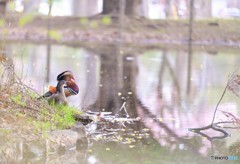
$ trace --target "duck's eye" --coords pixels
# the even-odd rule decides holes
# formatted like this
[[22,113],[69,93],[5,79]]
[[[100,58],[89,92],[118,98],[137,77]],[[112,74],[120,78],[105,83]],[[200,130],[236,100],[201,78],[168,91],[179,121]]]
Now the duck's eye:
[[72,83],[70,81],[66,81],[66,85],[70,85]]

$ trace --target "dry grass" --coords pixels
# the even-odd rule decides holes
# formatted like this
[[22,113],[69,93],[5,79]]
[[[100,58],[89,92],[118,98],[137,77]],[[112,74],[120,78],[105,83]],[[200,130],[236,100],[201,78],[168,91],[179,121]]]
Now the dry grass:
[[22,135],[25,134],[30,134],[34,132],[40,133],[44,131],[48,131],[54,129],[62,129],[70,127],[75,124],[74,114],[78,113],[77,110],[67,106],[57,106],[49,105],[46,100],[37,100],[38,95],[36,91],[24,84],[21,80],[16,74],[14,70],[14,65],[11,59],[7,59],[2,61],[1,60],[0,71],[0,108],[0,132],[8,130],[7,132],[15,132]]
[[14,67],[14,65],[11,59],[7,59],[1,62],[1,70],[0,89],[1,95],[0,97],[0,101],[2,105],[5,109],[17,109],[25,114],[33,117],[38,118],[42,108],[48,109],[51,114],[53,111],[50,105],[48,105],[46,101],[39,101],[35,98],[39,96],[36,91],[31,88],[23,83],[20,78],[16,75]]

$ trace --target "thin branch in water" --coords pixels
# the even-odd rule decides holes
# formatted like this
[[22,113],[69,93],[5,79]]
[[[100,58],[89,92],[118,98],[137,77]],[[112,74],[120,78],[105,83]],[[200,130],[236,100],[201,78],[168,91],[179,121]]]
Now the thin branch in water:
[[228,87],[228,84],[227,84],[224,90],[220,99],[217,104],[214,112],[212,121],[211,125],[213,125],[216,114],[218,107],[226,92]]
[[232,122],[235,126],[240,127],[240,119],[236,117],[236,116],[229,112],[221,111],[228,119],[228,120]]
[[[210,125],[204,127],[198,128],[190,128],[189,130],[192,132],[199,134],[204,137],[211,141],[217,139],[222,139],[228,137],[229,135],[226,131],[220,128],[214,124],[210,124]],[[208,135],[202,132],[202,131],[207,130],[208,130],[211,129],[222,133],[224,135],[219,136],[211,137]]]
[[25,49],[21,52],[21,73],[20,78],[23,79],[24,65],[23,61],[23,57]]
[[234,126],[236,127],[230,126],[225,126],[221,125],[220,127],[220,124],[236,124],[236,122],[234,121],[224,121],[220,122],[214,123],[215,126],[219,128],[232,129],[240,129],[240,126]]
[[224,90],[221,96],[221,97],[218,102],[215,109],[213,116],[212,123],[211,124],[213,125],[217,110],[218,110],[218,107],[224,96],[226,92],[229,87],[229,84],[233,82],[234,78],[233,78],[235,73],[234,73],[230,75],[229,78],[227,85],[226,85]]
[[118,113],[122,111],[123,108],[126,114],[126,117],[129,117],[129,115],[125,106],[126,102],[125,101],[119,110],[119,112]]

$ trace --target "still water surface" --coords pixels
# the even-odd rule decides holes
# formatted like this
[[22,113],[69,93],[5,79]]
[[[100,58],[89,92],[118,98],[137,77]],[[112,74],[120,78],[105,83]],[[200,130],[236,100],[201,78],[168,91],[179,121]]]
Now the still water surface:
[[[197,128],[209,125],[211,123],[214,110],[217,103],[220,98],[228,79],[228,75],[236,70],[239,65],[240,57],[238,53],[220,51],[213,54],[202,51],[193,51],[191,76],[188,75],[188,55],[186,51],[169,49],[148,50],[132,54],[118,53],[119,49],[107,45],[109,52],[93,52],[82,47],[71,47],[60,45],[51,45],[51,54],[48,58],[46,45],[23,44],[12,43],[5,45],[5,55],[14,58],[17,73],[22,76],[26,84],[30,85],[40,94],[45,92],[49,84],[56,85],[56,75],[65,70],[71,70],[75,75],[80,92],[77,96],[73,96],[69,99],[70,105],[75,106],[80,110],[97,112],[99,111],[112,112],[126,118],[126,112],[120,111],[121,105],[125,106],[130,118],[140,118],[140,121],[119,122],[113,125],[105,124],[96,129],[96,125],[88,125],[88,129],[91,135],[87,150],[83,151],[83,155],[77,157],[76,155],[49,159],[52,163],[67,160],[80,163],[165,163],[170,162],[177,163],[193,163],[216,162],[210,159],[212,155],[221,156],[236,155],[240,156],[240,137],[239,130],[225,129],[231,136],[213,141],[189,131],[188,128]],[[227,92],[219,106],[219,110],[230,112],[236,116],[240,114],[239,110],[240,100],[234,94]],[[222,112],[218,112],[215,122],[228,120]],[[205,132],[209,137],[217,136],[223,135],[213,130],[209,130]],[[186,94],[189,85],[190,93]],[[191,82],[187,84],[189,77]]]

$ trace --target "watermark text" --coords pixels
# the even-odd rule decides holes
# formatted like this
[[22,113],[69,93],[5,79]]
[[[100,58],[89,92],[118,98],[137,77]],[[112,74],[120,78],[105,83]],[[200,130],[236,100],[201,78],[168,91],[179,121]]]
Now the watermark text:
[[220,156],[212,155],[211,158],[211,160],[239,160],[240,158],[237,156]]

